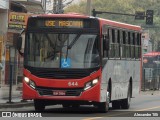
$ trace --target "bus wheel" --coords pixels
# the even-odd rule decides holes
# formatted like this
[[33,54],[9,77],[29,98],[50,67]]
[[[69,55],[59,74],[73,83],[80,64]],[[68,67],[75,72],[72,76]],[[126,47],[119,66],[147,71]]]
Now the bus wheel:
[[107,94],[106,102],[98,103],[98,106],[97,104],[99,112],[104,113],[108,112],[109,110],[109,108],[110,96],[108,91]]
[[78,104],[74,104],[73,103],[72,108],[79,108],[81,106]]
[[103,102],[101,103],[100,103],[96,106],[98,106],[98,111],[102,113],[104,113],[108,112],[109,108],[109,104],[107,102]]
[[116,100],[114,101],[112,101],[112,108],[115,109],[120,109],[120,101]]
[[72,105],[67,104],[62,104],[63,108],[68,108]]
[[121,101],[121,108],[124,109],[129,109],[130,105],[131,99],[130,89],[129,88],[127,98],[122,100]]
[[35,111],[44,111],[45,107],[45,104],[40,100],[34,100],[34,103]]

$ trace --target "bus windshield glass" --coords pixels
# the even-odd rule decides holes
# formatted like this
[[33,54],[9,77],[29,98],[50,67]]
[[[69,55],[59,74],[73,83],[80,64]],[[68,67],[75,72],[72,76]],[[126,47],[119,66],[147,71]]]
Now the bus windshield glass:
[[100,59],[98,49],[98,35],[94,34],[65,34],[59,33],[61,34],[55,33],[28,33],[27,35],[25,49],[25,56],[24,63],[26,66],[42,68],[94,68],[99,66],[100,64]]

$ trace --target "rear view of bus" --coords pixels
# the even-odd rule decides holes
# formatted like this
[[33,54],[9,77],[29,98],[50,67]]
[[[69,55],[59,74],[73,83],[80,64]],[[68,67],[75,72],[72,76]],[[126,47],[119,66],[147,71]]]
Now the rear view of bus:
[[98,19],[77,15],[62,15],[51,15],[33,16],[28,19],[28,23],[26,31],[25,45],[24,58],[24,68],[23,91],[23,99],[27,100],[32,99],[34,100],[35,111],[36,110],[40,111],[45,109],[45,106],[50,105],[62,104],[64,108],[65,107],[77,107],[85,104],[90,105],[94,105],[98,107],[99,111],[104,112],[108,111],[109,101],[107,95],[107,90],[101,90],[101,58],[101,50],[99,22]]

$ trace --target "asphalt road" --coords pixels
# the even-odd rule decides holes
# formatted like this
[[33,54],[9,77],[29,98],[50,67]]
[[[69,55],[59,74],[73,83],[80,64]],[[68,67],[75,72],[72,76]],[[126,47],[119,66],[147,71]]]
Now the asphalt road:
[[[126,110],[122,109],[116,109],[116,110],[111,108],[111,104],[110,107],[110,109],[108,113],[98,113],[96,109],[91,106],[82,106],[79,108],[62,108],[62,106],[60,105],[51,106],[47,106],[45,112],[41,113],[42,117],[51,117],[58,118],[65,117],[66,120],[71,120],[70,116],[71,117],[74,117],[74,119],[79,120],[101,120],[105,119],[106,120],[106,117],[115,117],[120,119],[121,120],[120,117],[144,117],[144,116],[148,119],[152,117],[152,118],[154,117],[158,120],[160,117],[160,94],[158,93],[153,93],[151,92],[146,94],[144,93],[139,95],[135,98],[132,98],[131,106],[130,109]],[[34,113],[34,107],[25,107],[21,108],[5,108],[2,110],[1,108],[1,111],[12,111],[25,112],[29,112]],[[121,119],[124,120],[126,119]],[[141,120],[143,120],[142,118]]]

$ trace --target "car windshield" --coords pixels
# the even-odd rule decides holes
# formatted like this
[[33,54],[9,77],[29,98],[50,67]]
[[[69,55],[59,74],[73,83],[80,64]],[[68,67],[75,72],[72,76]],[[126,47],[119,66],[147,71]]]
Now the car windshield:
[[98,49],[98,39],[97,35],[93,34],[55,34],[49,33],[51,34],[45,33],[29,33],[27,36],[25,48],[25,55],[24,64],[28,66],[34,67],[49,68],[91,68],[98,67],[100,63],[100,59]]

